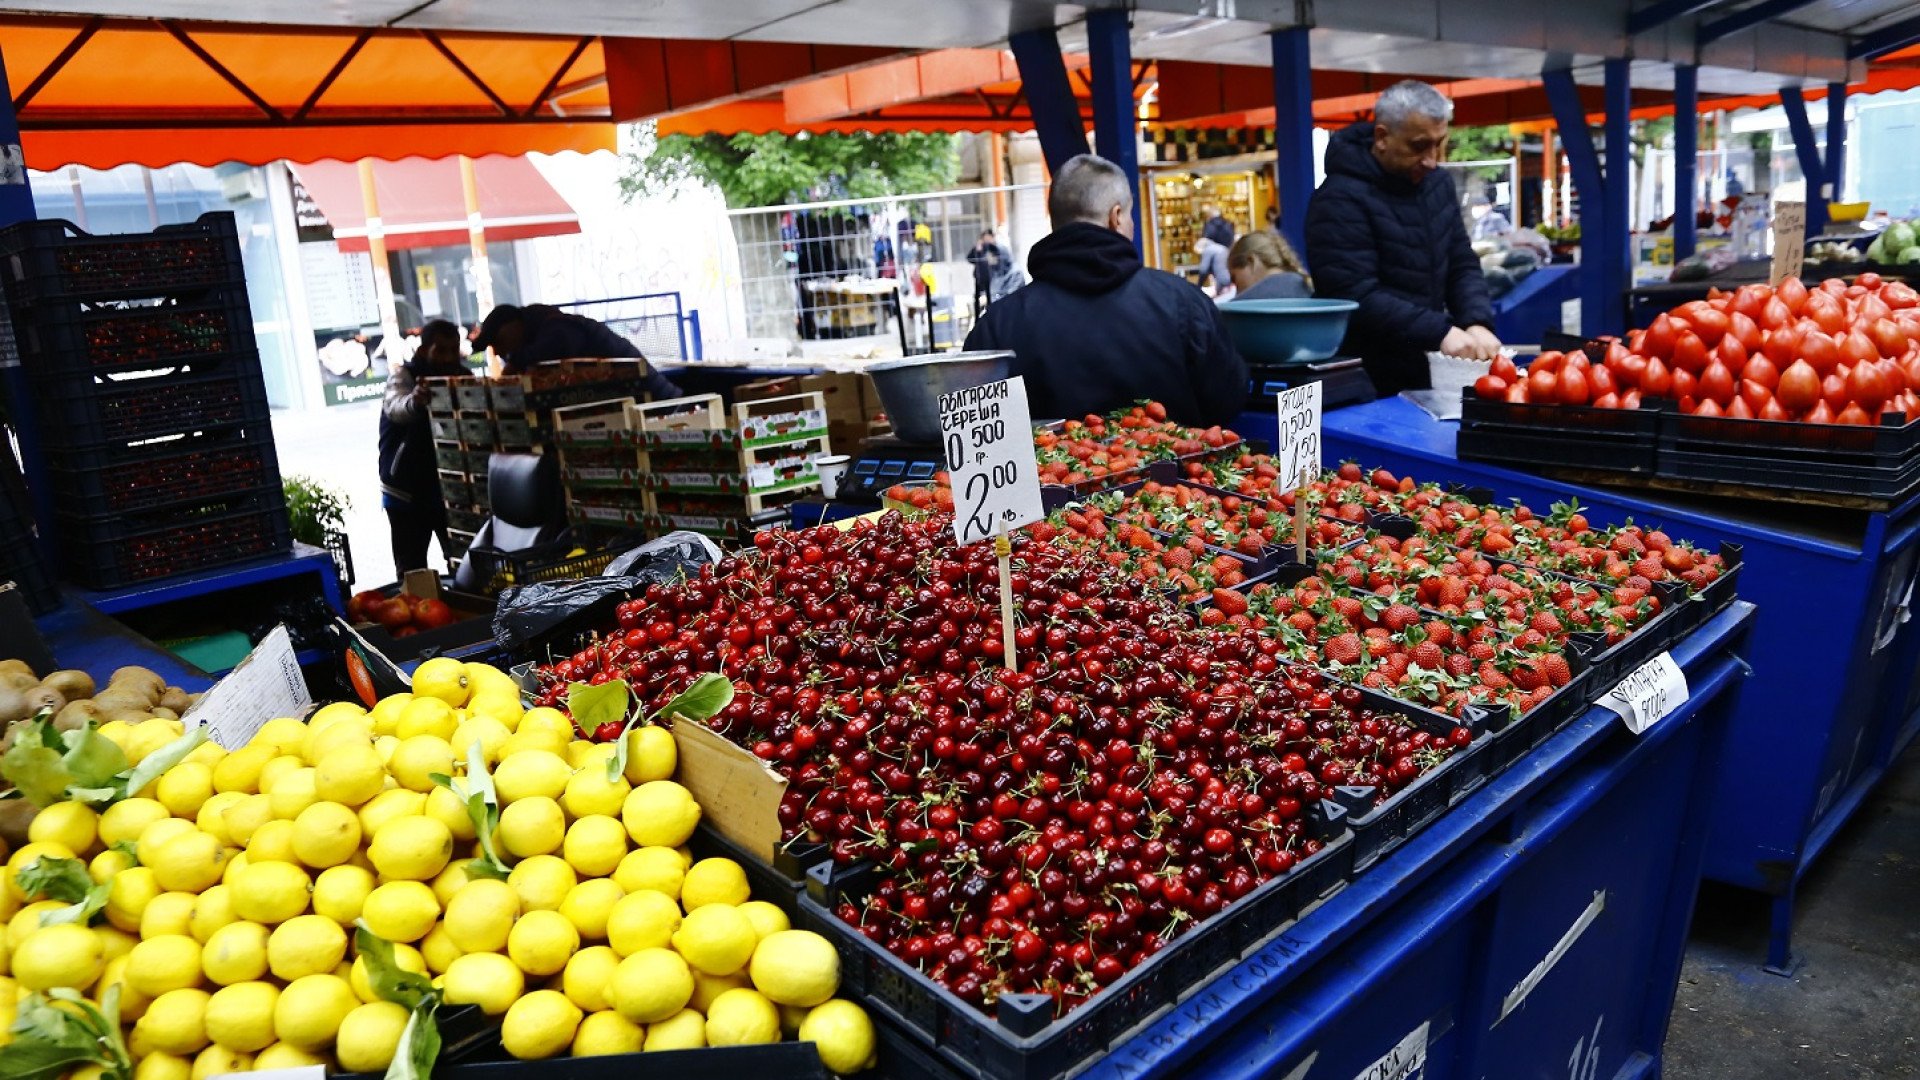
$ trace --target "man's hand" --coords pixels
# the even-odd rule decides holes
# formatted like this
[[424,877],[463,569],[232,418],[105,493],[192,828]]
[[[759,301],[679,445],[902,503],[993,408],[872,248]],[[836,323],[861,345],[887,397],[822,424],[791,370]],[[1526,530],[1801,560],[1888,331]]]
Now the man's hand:
[[1470,332],[1457,327],[1451,327],[1440,344],[1439,351],[1447,356],[1471,359],[1491,359],[1480,355],[1480,345]]
[[1502,347],[1500,340],[1486,327],[1477,325],[1467,329],[1467,334],[1475,340],[1484,350],[1484,355],[1478,358],[1490,360],[1498,356]]

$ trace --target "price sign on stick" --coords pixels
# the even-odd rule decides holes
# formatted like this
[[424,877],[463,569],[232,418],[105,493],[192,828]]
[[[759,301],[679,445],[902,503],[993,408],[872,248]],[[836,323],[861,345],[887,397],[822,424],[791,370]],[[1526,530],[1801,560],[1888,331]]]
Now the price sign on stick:
[[1029,406],[1023,378],[1017,377],[942,395],[939,404],[944,455],[954,497],[954,532],[961,545],[993,538],[999,565],[1004,659],[1008,667],[1017,669],[1008,531],[1044,518]]
[[1781,202],[1775,204],[1772,225],[1774,236],[1770,283],[1777,286],[1787,277],[1798,275],[1801,271],[1804,258],[1806,223],[1804,202]]
[[1293,490],[1296,494],[1294,510],[1297,561],[1304,565],[1307,560],[1307,511],[1302,489],[1317,479],[1321,469],[1321,438],[1322,388],[1320,383],[1314,382],[1282,391],[1277,395],[1278,427],[1274,455],[1279,471],[1279,490]]

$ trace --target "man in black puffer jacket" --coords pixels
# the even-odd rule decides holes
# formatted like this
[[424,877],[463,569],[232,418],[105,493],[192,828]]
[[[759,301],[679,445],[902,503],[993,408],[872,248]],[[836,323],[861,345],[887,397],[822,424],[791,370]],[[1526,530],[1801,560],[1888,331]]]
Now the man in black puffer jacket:
[[990,304],[965,341],[968,350],[1008,349],[1016,354],[1011,373],[1025,377],[1034,418],[1072,418],[1119,409],[1145,398],[1164,403],[1170,420],[1196,426],[1231,423],[1241,411],[1248,385],[1247,367],[1230,342],[1221,314],[1201,290],[1174,275],[1144,267],[1132,241],[1132,192],[1123,169],[1091,154],[1074,157],[1057,173],[1048,197],[1054,232],[1033,247],[1027,261],[1034,282]]
[[1306,251],[1318,296],[1351,299],[1360,304],[1349,322],[1343,351],[1360,357],[1381,395],[1429,386],[1427,351],[1490,360],[1501,346],[1492,332],[1493,311],[1478,259],[1473,253],[1451,178],[1440,168],[1452,102],[1426,84],[1408,79],[1381,93],[1373,121],[1354,124],[1333,136],[1326,154],[1326,179],[1309,203],[1306,221]]

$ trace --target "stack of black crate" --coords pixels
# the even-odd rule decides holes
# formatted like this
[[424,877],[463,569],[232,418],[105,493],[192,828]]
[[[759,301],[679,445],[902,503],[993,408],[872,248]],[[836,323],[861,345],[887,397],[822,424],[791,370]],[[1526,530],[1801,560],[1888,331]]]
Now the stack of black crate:
[[0,231],[0,276],[21,362],[33,387],[40,437],[57,505],[55,527],[65,578],[87,588],[110,589],[172,577],[289,550],[291,539],[234,219],[230,213],[209,213],[190,223],[139,234],[94,236],[58,219],[27,222]]

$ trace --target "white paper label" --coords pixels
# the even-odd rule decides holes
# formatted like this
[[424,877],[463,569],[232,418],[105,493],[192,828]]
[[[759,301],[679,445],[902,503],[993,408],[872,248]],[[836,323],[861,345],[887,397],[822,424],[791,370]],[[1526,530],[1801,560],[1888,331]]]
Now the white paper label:
[[945,458],[955,502],[954,530],[960,544],[977,542],[1044,518],[1028,400],[1023,378],[1017,377],[942,395],[939,404]]
[[287,628],[279,624],[236,667],[212,687],[182,720],[186,727],[205,725],[211,740],[229,751],[242,748],[267,721],[279,717],[303,717],[312,704]]
[[1278,395],[1278,433],[1274,450],[1274,458],[1279,467],[1278,490],[1294,491],[1318,479],[1321,468],[1321,436],[1322,392],[1321,383],[1314,382],[1282,391]]
[[1428,1046],[1430,1022],[1423,1022],[1384,1055],[1357,1075],[1354,1080],[1412,1080],[1423,1075]]
[[1599,704],[1619,714],[1634,734],[1642,733],[1686,702],[1690,696],[1685,675],[1669,653],[1664,651],[1633,671],[1600,700]]
[[1801,274],[1804,255],[1806,227],[1805,206],[1804,202],[1779,202],[1774,206],[1772,223],[1774,238],[1770,283],[1777,287],[1785,278]]

